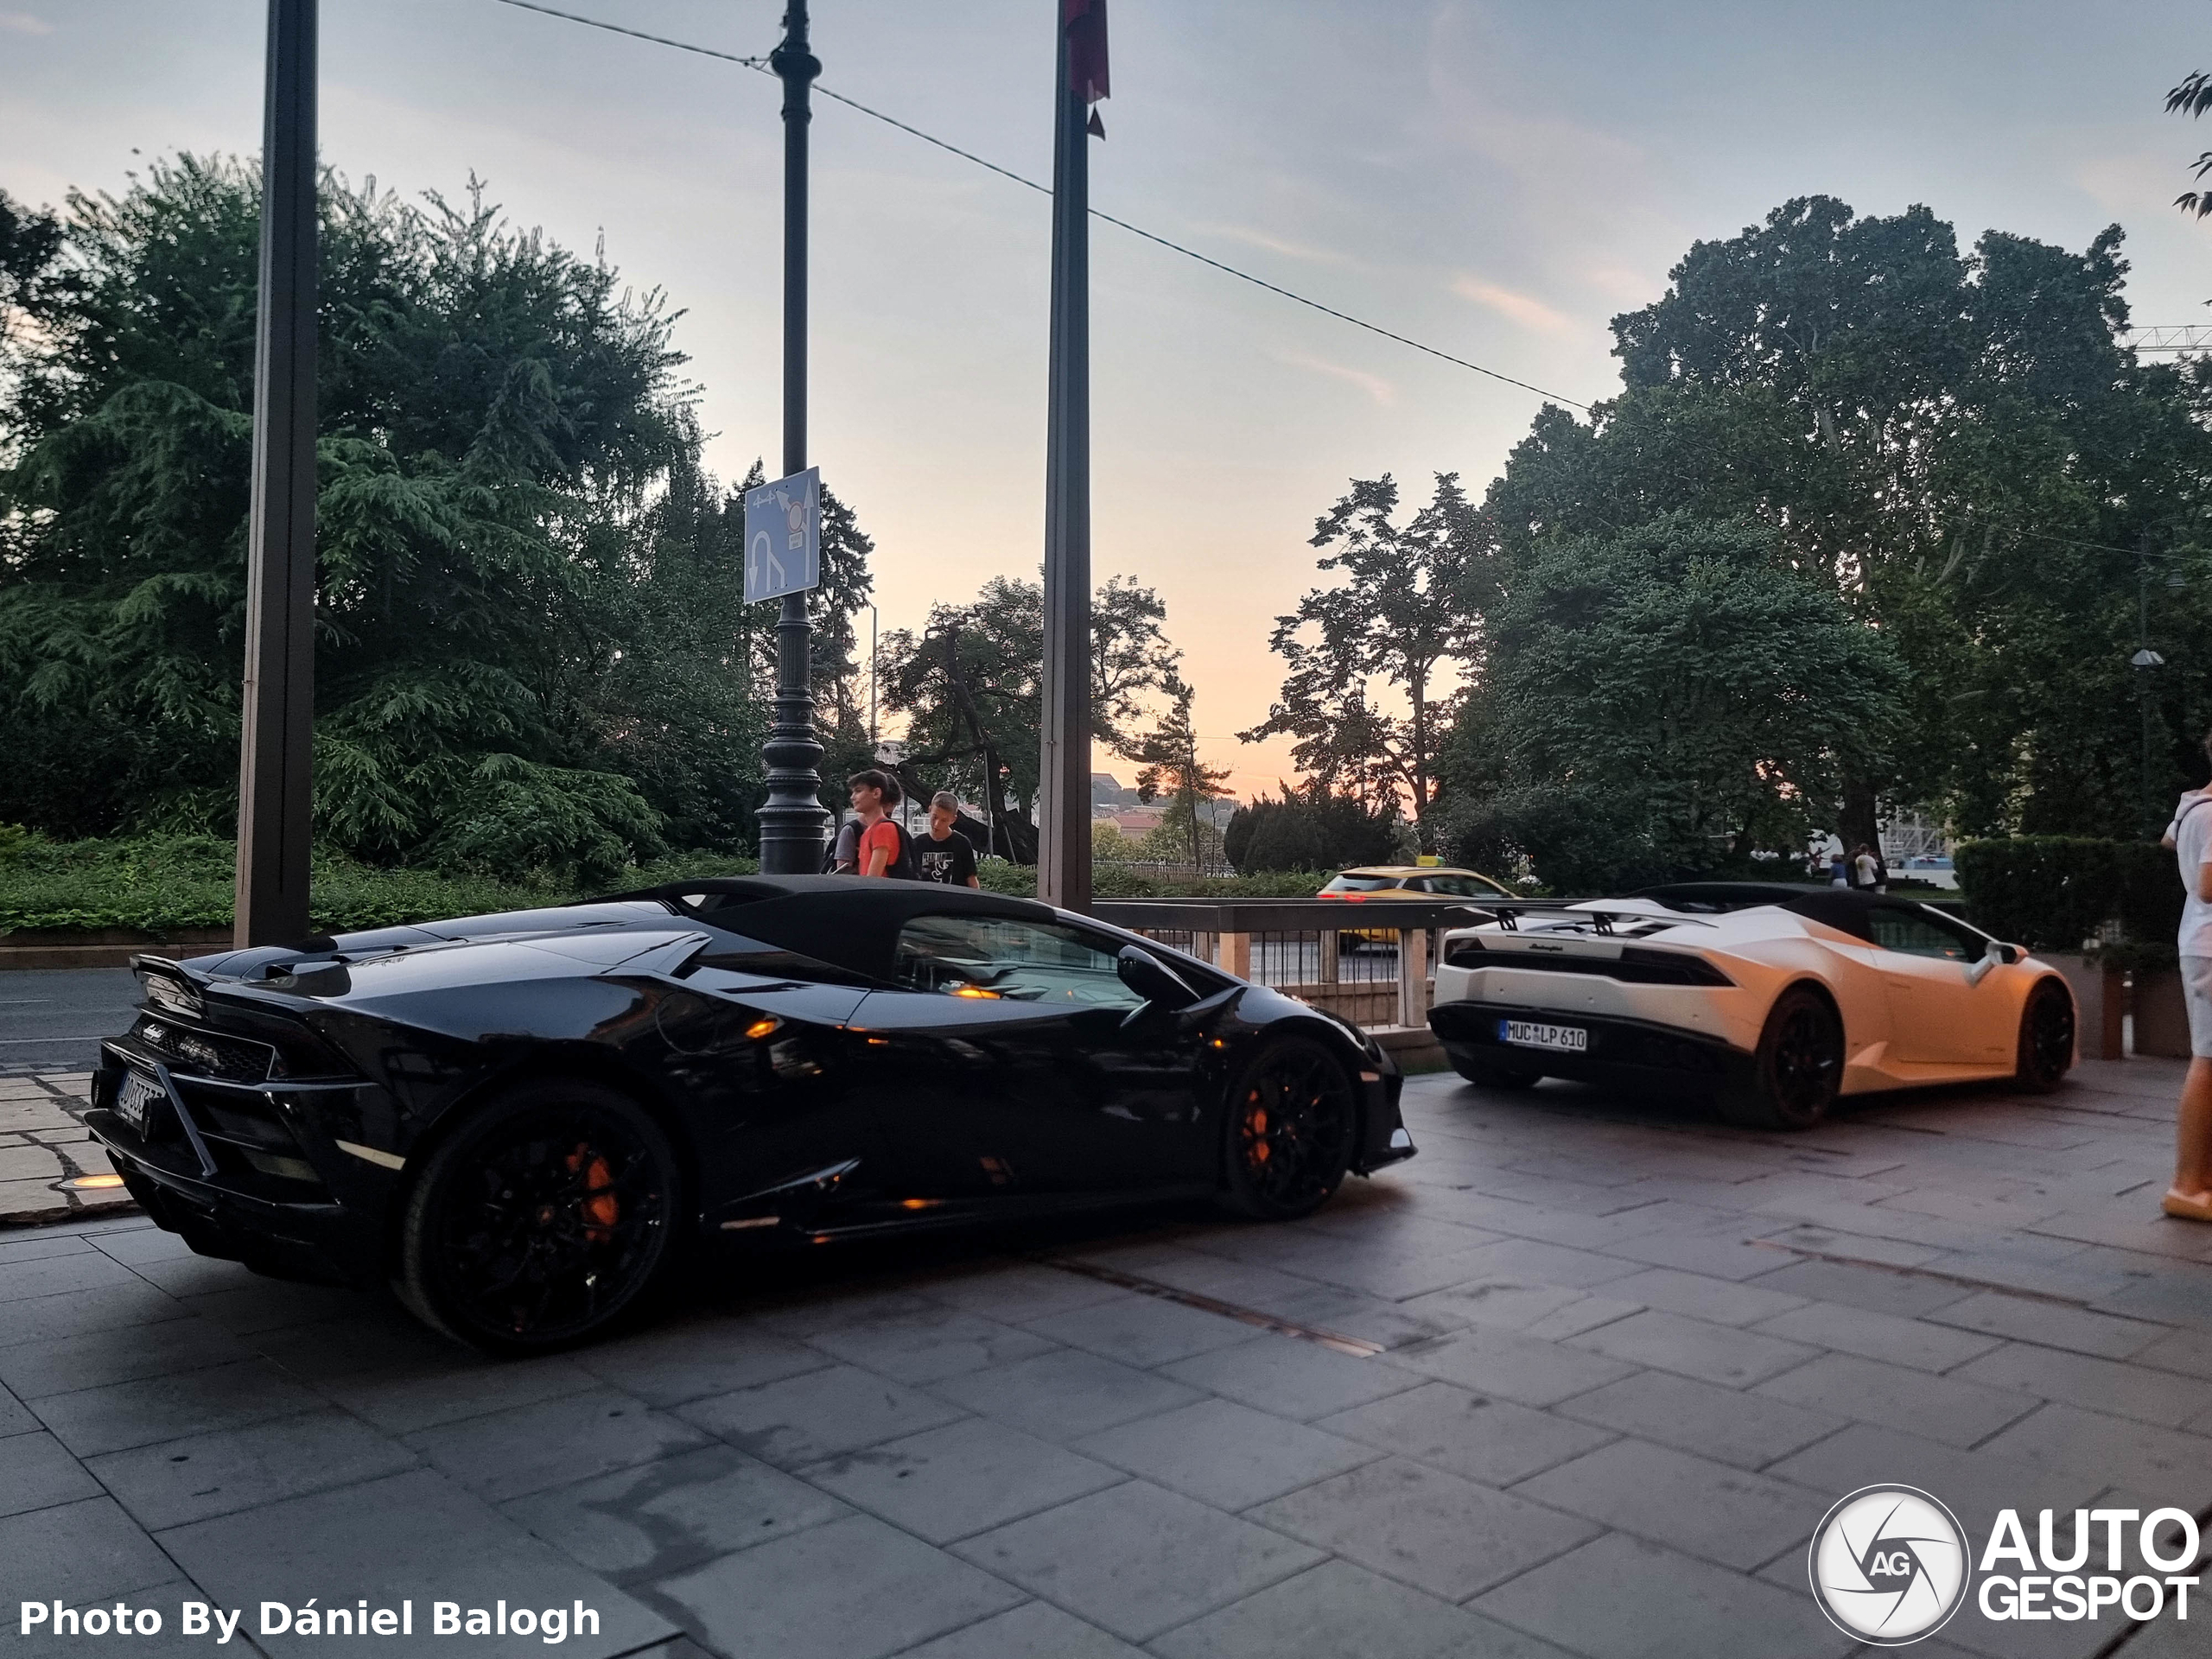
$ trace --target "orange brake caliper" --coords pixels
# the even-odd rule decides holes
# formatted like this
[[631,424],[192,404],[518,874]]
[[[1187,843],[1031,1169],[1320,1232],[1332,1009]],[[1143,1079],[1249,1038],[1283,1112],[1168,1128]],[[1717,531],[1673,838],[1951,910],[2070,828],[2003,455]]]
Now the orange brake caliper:
[[614,1175],[605,1156],[593,1154],[588,1144],[581,1144],[566,1161],[570,1172],[582,1171],[588,1195],[582,1205],[582,1213],[587,1224],[587,1238],[594,1243],[605,1243],[612,1238],[612,1230],[620,1219],[620,1201],[611,1189],[614,1185]]
[[1255,1162],[1265,1163],[1271,1155],[1271,1147],[1266,1138],[1268,1122],[1268,1114],[1255,1090],[1247,1116],[1250,1155]]

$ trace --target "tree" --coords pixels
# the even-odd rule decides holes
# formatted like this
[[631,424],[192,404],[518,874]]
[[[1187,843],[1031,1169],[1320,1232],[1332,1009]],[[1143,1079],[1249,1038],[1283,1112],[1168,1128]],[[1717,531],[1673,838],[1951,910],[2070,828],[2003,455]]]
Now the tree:
[[1903,658],[1912,679],[1876,771],[1843,775],[1826,821],[1852,840],[1872,839],[1880,800],[1926,809],[1967,834],[2031,828],[2101,835],[2136,830],[2143,798],[2181,782],[2182,732],[2203,716],[2212,638],[2193,584],[2153,603],[2153,644],[2176,667],[2158,691],[2164,735],[2150,779],[2143,778],[2127,658],[2137,645],[2138,549],[2149,536],[2160,575],[2201,569],[2196,539],[2212,473],[2207,369],[2139,365],[2126,347],[2120,231],[2112,227],[2077,253],[1992,230],[1963,255],[1950,226],[1921,207],[1891,218],[1860,217],[1832,198],[1789,201],[1733,238],[1694,245],[1656,302],[1613,321],[1626,389],[1580,422],[1554,407],[1543,410],[1485,499],[1507,583],[1558,537],[1606,537],[1675,512],[1763,525],[1784,563],[1819,581]]
[[[665,843],[730,846],[751,839],[760,720],[749,670],[760,632],[741,603],[733,505],[698,466],[699,435],[669,338],[675,315],[658,292],[628,293],[617,272],[506,224],[473,182],[467,203],[409,201],[325,174],[320,200],[316,834],[355,855],[601,877]],[[0,780],[0,813],[65,835],[155,825],[227,830],[235,802],[259,186],[252,165],[186,156],[156,163],[118,197],[73,195],[43,275],[10,289],[37,326],[7,329],[0,351],[0,704],[22,757]],[[866,538],[849,524],[831,535],[831,570],[866,556]],[[849,668],[849,626],[825,646]]]
[[[2183,113],[2196,119],[2212,109],[2212,72],[2194,72],[2168,92],[2164,106],[2167,113]],[[2172,205],[2199,219],[2212,215],[2212,190],[2191,190],[2180,194]],[[2201,154],[2194,166],[2194,176],[2202,183],[2212,171],[2212,149]]]
[[[1037,831],[1029,809],[1039,791],[1043,632],[1041,584],[997,576],[968,605],[935,605],[924,631],[897,630],[880,645],[887,706],[907,716],[906,753],[898,768],[909,793],[973,785],[986,810],[991,849],[1023,864],[1035,862]],[[1178,660],[1164,635],[1165,608],[1155,592],[1124,577],[1112,577],[1093,595],[1093,739],[1116,753],[1129,753],[1135,739],[1130,727],[1147,693],[1165,689]]]
[[1135,785],[1141,802],[1165,799],[1168,808],[1160,829],[1178,836],[1193,868],[1204,868],[1205,841],[1213,833],[1211,820],[1201,825],[1200,806],[1223,798],[1229,771],[1207,766],[1198,756],[1192,713],[1194,690],[1171,671],[1163,689],[1171,701],[1167,710],[1128,748],[1129,758],[1140,763]]
[[[1296,737],[1293,757],[1300,769],[1331,789],[1346,790],[1373,804],[1402,798],[1409,803],[1416,825],[1424,825],[1434,797],[1436,754],[1444,732],[1442,677],[1476,652],[1481,639],[1468,601],[1488,584],[1491,541],[1481,514],[1467,501],[1454,474],[1438,474],[1433,500],[1402,525],[1395,521],[1399,488],[1388,474],[1376,480],[1353,480],[1351,492],[1318,520],[1311,545],[1329,550],[1317,568],[1344,573],[1343,586],[1308,591],[1294,613],[1279,617],[1269,644],[1287,664],[1281,695],[1262,723],[1238,735],[1249,743],[1279,733]],[[1376,682],[1405,697],[1409,710],[1404,717],[1382,711],[1371,699]]]
[[1492,647],[1491,671],[1469,701],[1483,705],[1489,754],[1471,741],[1463,752],[1490,776],[1462,793],[1461,852],[1496,865],[1501,840],[1518,841],[1546,881],[1571,888],[1705,872],[1761,852],[1802,853],[1818,803],[1833,799],[1844,773],[1879,765],[1883,735],[1895,728],[1904,671],[1881,635],[1860,626],[1827,584],[1782,560],[1771,534],[1750,524],[1713,524],[1675,513],[1607,538],[1567,537],[1547,544],[1488,619]]
[[1376,808],[1353,796],[1331,792],[1318,779],[1301,788],[1281,783],[1279,799],[1262,795],[1233,814],[1224,833],[1224,854],[1240,874],[1275,871],[1317,872],[1395,861],[1401,855],[1400,842],[1407,826],[1392,804]]

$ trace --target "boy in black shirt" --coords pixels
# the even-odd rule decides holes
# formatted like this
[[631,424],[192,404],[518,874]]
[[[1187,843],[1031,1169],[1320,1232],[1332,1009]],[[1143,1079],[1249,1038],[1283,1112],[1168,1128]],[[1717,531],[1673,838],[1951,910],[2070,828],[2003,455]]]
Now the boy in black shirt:
[[980,887],[972,843],[954,828],[958,810],[957,798],[949,791],[938,791],[930,802],[928,833],[912,841],[912,851],[918,877],[923,880],[974,888]]

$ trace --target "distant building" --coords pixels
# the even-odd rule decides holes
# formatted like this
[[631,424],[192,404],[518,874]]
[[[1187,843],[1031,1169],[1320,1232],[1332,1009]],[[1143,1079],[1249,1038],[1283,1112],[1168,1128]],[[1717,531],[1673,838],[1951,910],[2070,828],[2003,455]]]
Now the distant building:
[[1127,836],[1140,837],[1159,827],[1165,818],[1165,810],[1157,807],[1136,807],[1104,815],[1096,821],[1109,823]]

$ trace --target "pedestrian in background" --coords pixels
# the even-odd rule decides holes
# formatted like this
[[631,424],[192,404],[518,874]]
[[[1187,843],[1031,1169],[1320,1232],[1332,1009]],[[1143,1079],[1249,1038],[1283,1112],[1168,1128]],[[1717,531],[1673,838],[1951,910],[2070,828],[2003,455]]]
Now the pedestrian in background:
[[1847,854],[1839,843],[1838,849],[1830,855],[1829,864],[1831,886],[1840,888],[1848,888],[1851,885]]
[[[2178,1107],[2176,1177],[2161,1205],[2166,1215],[2212,1224],[2212,792],[2196,792],[2193,799],[2184,796],[2171,829],[2186,898],[2177,942],[2189,1024],[2192,1057]],[[2212,759],[2212,734],[2204,740],[2206,755]]]
[[1854,890],[1872,892],[1877,889],[1879,880],[1879,867],[1870,848],[1865,843],[1860,843],[1851,860],[1851,885]]
[[868,768],[849,778],[849,799],[860,827],[856,848],[856,873],[864,876],[915,880],[911,837],[888,814],[888,810],[902,798],[898,784],[886,773]]
[[956,827],[959,810],[957,798],[949,791],[939,791],[930,800],[928,834],[913,842],[918,876],[922,880],[945,885],[980,888],[973,844]]

